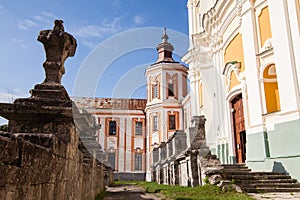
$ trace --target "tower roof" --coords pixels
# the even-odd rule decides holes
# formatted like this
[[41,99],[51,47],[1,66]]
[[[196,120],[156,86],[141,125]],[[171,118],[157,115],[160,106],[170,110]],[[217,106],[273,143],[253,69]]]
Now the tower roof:
[[169,37],[168,36],[166,30],[166,28],[164,28],[164,32],[161,38],[162,40],[162,42],[156,47],[158,54],[158,58],[156,62],[156,63],[165,62],[175,62],[172,56],[172,53],[174,49],[172,44],[168,42]]

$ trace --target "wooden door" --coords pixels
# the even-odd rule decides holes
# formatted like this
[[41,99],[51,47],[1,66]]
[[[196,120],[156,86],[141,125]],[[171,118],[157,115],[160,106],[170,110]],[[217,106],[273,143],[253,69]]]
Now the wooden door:
[[233,126],[234,130],[235,146],[236,153],[237,163],[244,163],[246,159],[246,136],[245,127],[244,116],[243,103],[242,96],[241,94],[237,96],[231,101],[233,110]]

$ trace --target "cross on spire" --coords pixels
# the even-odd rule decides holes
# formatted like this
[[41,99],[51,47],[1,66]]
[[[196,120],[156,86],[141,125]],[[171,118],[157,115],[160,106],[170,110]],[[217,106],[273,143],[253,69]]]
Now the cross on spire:
[[172,53],[174,49],[171,43],[168,42],[169,37],[168,36],[166,32],[166,26],[164,29],[164,32],[161,38],[162,40],[162,42],[158,45],[156,49],[157,49],[158,55],[158,61],[157,59],[156,63],[165,62],[175,62],[172,57]]
[[166,27],[164,27],[164,33],[162,37],[161,36],[162,42],[163,43],[168,43],[168,40],[169,38],[166,32]]

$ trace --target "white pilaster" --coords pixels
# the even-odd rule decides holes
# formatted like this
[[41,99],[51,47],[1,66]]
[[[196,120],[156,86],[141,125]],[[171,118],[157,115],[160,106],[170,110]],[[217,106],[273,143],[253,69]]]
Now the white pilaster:
[[269,5],[270,15],[270,21],[272,30],[273,44],[275,56],[275,60],[277,75],[278,86],[280,98],[281,113],[286,113],[291,112],[299,109],[298,103],[299,95],[299,91],[298,87],[297,74],[295,68],[295,64],[293,48],[293,41],[291,40],[290,27],[288,15],[288,11],[286,1],[280,0],[275,1],[268,1]]
[[244,51],[244,60],[245,68],[244,75],[246,78],[247,94],[243,94],[243,98],[248,102],[244,105],[244,109],[248,115],[246,118],[249,122],[245,121],[245,125],[250,128],[255,126],[262,125],[263,121],[262,120],[262,115],[263,113],[262,108],[261,95],[265,94],[260,92],[259,78],[259,74],[257,65],[258,65],[256,57],[256,46],[257,42],[254,13],[252,8],[245,8],[245,6],[251,6],[249,5],[244,5],[244,9],[245,11],[242,16],[242,39]]

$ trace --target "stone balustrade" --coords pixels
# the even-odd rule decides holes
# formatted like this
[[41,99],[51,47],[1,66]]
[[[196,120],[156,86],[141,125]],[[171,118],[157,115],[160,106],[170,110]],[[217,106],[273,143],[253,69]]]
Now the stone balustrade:
[[206,145],[205,136],[205,116],[196,116],[192,118],[193,127],[188,128],[190,132],[186,133],[182,130],[177,130],[166,142],[162,142],[159,146],[153,149],[152,154],[153,159],[152,174],[152,181],[155,181],[161,184],[165,184],[189,186],[193,186],[202,185],[208,171],[217,170],[220,163],[216,156],[211,154],[211,152]]

